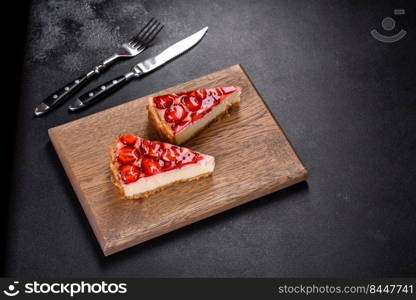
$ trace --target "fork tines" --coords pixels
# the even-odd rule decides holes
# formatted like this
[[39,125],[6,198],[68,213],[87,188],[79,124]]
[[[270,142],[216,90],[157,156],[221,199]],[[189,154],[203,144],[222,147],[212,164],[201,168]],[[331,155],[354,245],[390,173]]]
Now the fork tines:
[[164,25],[163,25],[158,21],[154,18],[151,18],[148,23],[144,26],[140,32],[129,41],[129,43],[132,47],[139,48],[144,47],[148,47],[162,29],[163,29]]

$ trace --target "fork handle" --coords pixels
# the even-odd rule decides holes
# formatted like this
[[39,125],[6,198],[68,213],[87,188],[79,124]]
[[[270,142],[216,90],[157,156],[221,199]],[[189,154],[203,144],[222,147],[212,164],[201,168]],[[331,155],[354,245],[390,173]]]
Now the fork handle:
[[34,112],[35,116],[40,116],[46,113],[56,107],[67,99],[76,92],[78,91],[84,86],[93,78],[97,76],[105,69],[115,61],[120,56],[114,55],[107,59],[100,64],[95,67],[89,72],[82,76],[70,82],[63,87],[59,89],[53,93],[45,99],[36,107]]
[[76,99],[75,102],[68,107],[70,111],[77,111],[87,107],[98,101],[117,90],[131,79],[135,78],[140,76],[140,74],[133,72],[129,72],[129,73],[122,75],[111,80],[105,83],[100,85],[93,89],[85,93]]

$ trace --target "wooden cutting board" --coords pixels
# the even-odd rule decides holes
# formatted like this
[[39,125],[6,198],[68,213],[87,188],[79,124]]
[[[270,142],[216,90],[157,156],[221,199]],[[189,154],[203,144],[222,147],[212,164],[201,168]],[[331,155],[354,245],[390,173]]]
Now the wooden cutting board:
[[204,88],[232,85],[242,86],[241,104],[239,108],[234,108],[229,116],[215,123],[183,146],[215,156],[216,166],[213,176],[200,180],[177,185],[167,189],[145,200],[121,200],[110,179],[110,146],[119,133],[130,133],[151,139],[156,139],[157,135],[147,120],[146,102],[144,97],[54,128],[49,129],[49,136],[54,146],[105,255],[109,255],[142,242],[289,186],[306,179],[307,171],[282,130],[243,69],[240,65],[235,65],[219,71],[161,91],[152,95]]

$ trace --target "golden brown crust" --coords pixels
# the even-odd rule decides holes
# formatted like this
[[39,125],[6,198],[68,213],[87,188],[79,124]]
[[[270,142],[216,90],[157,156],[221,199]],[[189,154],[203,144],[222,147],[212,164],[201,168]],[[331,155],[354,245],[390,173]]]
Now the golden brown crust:
[[122,199],[131,200],[137,199],[146,198],[163,190],[175,184],[185,182],[191,181],[210,176],[214,172],[209,172],[196,176],[192,178],[179,180],[150,191],[132,196],[125,196],[124,189],[121,183],[118,168],[118,163],[116,159],[116,146],[118,142],[118,137],[115,142],[111,148],[111,159],[110,166],[112,173],[111,179],[113,183],[117,188],[120,195]]
[[155,127],[158,134],[163,140],[168,142],[170,143],[174,143],[174,134],[172,130],[168,124],[163,120],[161,120],[154,106],[149,105],[147,106],[148,114],[148,118],[151,124]]
[[111,180],[115,186],[116,186],[121,197],[124,199],[126,198],[123,187],[122,186],[120,182],[120,177],[118,169],[118,161],[117,163],[115,152],[116,154],[116,146],[118,142],[118,137],[115,142],[111,148],[111,158],[110,167],[112,171],[112,173]]

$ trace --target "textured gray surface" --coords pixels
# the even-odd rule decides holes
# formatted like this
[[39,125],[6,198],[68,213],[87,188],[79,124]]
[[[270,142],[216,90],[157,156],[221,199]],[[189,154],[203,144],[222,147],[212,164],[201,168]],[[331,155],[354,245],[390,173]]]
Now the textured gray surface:
[[[31,11],[21,97],[18,109],[17,145],[10,203],[9,234],[6,261],[6,275],[11,276],[359,276],[416,276],[415,173],[415,98],[416,88],[414,51],[416,29],[411,1],[379,4],[366,1],[51,1],[34,1]],[[80,206],[47,136],[46,129],[237,63],[243,64],[311,173],[308,182],[271,195],[106,258],[102,254]],[[204,26],[211,27],[200,45],[160,70],[127,86],[104,101],[79,114],[68,114],[65,105],[41,119],[32,119],[32,108],[51,92],[110,54],[112,48],[143,25],[151,15],[160,19],[166,26],[156,45],[136,58],[116,65],[97,80],[102,82],[129,69],[131,65]],[[397,44],[383,44],[370,37],[369,30],[380,27],[382,18],[390,15],[399,3],[408,15],[397,19],[398,25],[408,30],[408,35]]]

